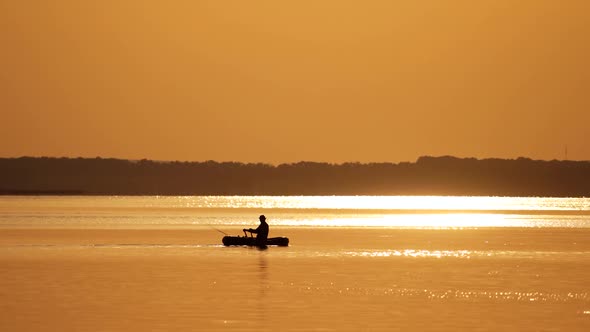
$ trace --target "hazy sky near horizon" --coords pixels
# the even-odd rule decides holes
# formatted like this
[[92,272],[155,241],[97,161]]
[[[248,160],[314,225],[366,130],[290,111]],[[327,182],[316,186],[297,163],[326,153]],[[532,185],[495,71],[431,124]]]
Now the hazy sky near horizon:
[[0,157],[41,156],[144,158],[163,160],[209,160],[277,163],[304,160],[333,162],[412,161],[422,155],[450,155],[472,157],[563,159],[567,145],[569,159],[590,159],[590,1],[585,0],[377,1],[314,0],[280,1],[200,1],[196,0],[140,1],[21,0],[0,2]]

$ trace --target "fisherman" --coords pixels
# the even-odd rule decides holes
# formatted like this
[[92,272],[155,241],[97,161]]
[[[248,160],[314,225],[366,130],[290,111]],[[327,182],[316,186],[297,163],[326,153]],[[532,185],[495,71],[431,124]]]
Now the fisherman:
[[266,247],[267,240],[269,231],[269,226],[266,222],[266,218],[264,215],[260,215],[259,219],[260,221],[260,225],[255,229],[250,228],[248,229],[243,229],[244,232],[248,231],[249,232],[257,234],[256,241],[256,245],[259,247]]

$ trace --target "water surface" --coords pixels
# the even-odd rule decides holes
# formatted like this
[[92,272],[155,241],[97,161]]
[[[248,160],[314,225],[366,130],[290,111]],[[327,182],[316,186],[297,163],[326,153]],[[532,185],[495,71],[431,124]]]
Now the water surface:
[[[590,327],[590,200],[579,198],[423,197],[331,197],[0,197],[0,331],[127,331],[132,330],[175,331],[261,331],[279,330],[292,331],[411,331],[436,330],[587,331]],[[221,246],[222,232],[238,235],[243,227],[255,227],[260,213],[265,213],[271,226],[271,236],[289,236],[292,245],[285,248],[272,247],[267,250]]]

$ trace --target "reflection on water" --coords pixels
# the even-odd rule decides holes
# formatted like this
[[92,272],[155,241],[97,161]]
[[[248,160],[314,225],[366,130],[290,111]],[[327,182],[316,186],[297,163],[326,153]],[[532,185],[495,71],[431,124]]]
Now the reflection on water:
[[263,323],[267,321],[267,311],[268,299],[267,294],[269,285],[268,276],[268,263],[265,252],[260,252],[258,260],[258,276],[257,285],[252,285],[252,287],[257,287],[258,289],[257,305],[256,308],[257,312],[256,316],[258,321]]
[[452,251],[442,250],[444,251],[436,250],[431,251],[427,250],[415,250],[408,249],[400,251],[398,250],[380,251],[371,251],[349,252],[344,253],[351,256],[370,257],[383,257],[402,256],[407,257],[440,258],[445,257],[466,258],[470,258],[473,253],[469,251],[465,250]]
[[530,292],[518,291],[488,291],[446,290],[420,289],[396,288],[367,288],[359,287],[331,288],[323,286],[303,286],[298,289],[298,292],[303,293],[328,295],[359,296],[399,297],[409,299],[436,300],[449,300],[462,301],[466,300],[495,302],[499,301],[526,302],[563,303],[567,302],[576,303],[585,303],[590,302],[589,292],[575,293],[570,292],[565,293]]
[[[221,208],[240,209],[244,208],[263,209],[348,209],[371,210],[510,210],[526,210],[530,211],[549,210],[590,210],[590,198],[515,197],[459,196],[162,196],[158,197],[110,197],[108,201],[104,201],[100,204],[109,207],[114,205],[125,206],[167,208]],[[58,197],[53,204],[61,204]]]
[[523,227],[590,228],[590,198],[546,198],[492,197],[366,196],[258,197],[210,196],[167,197],[22,197],[9,196],[0,198],[0,227],[113,228],[211,227],[238,227],[252,224],[260,213],[268,214],[273,226],[346,227],[450,228],[483,227]]
[[515,227],[524,226],[528,223],[522,220],[516,221],[510,216],[502,214],[470,214],[444,213],[442,214],[388,214],[368,216],[363,215],[343,216],[331,216],[327,218],[317,219],[296,220],[298,218],[284,218],[291,221],[291,225],[310,226],[327,226],[350,227],[360,226],[367,227],[407,227],[442,228],[471,227],[502,227],[513,226]]
[[89,208],[108,212],[103,209],[113,210],[148,209],[168,210],[173,209],[231,209],[235,210],[250,209],[290,209],[341,210],[397,210],[420,211],[424,210],[441,211],[590,211],[590,198],[517,197],[465,196],[3,196],[0,200],[0,211],[29,208],[50,210],[54,209],[75,211]]

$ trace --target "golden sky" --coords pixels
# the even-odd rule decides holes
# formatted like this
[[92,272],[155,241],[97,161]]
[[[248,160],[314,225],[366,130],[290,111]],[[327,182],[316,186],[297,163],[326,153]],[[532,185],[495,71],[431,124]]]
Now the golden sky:
[[412,161],[422,155],[452,155],[464,157],[563,159],[566,144],[569,159],[590,159],[590,0],[482,0],[350,1],[340,0],[248,1],[200,0],[140,1],[21,0],[0,2],[0,157],[36,156],[103,157],[169,160],[206,160],[278,163],[304,160],[333,162]]

